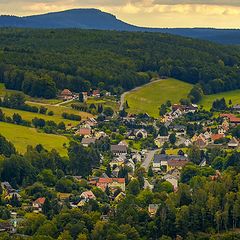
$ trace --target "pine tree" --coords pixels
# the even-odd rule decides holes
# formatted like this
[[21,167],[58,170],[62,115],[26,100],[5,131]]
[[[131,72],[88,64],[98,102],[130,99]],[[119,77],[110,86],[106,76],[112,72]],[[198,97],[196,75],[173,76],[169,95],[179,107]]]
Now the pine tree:
[[84,102],[84,98],[82,93],[79,93],[79,101],[83,103]]
[[149,177],[153,177],[154,175],[153,171],[151,167],[149,167],[148,171],[148,175]]
[[106,172],[105,172],[109,178],[110,176],[111,178],[111,173],[112,173],[110,164],[108,164],[107,167]]

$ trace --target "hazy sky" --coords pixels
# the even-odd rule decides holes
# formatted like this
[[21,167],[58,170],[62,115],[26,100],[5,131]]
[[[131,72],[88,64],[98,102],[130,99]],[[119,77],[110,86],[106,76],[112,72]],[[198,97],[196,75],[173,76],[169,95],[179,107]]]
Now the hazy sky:
[[22,15],[36,14],[75,8],[97,8],[112,13],[122,20],[136,25],[156,27],[207,27],[230,28],[240,28],[240,0],[44,0],[0,0],[0,14]]

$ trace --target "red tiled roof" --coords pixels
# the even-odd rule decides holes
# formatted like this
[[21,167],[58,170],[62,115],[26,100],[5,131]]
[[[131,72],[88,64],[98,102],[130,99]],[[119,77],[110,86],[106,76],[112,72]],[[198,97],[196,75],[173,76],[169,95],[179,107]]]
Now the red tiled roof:
[[44,197],[40,198],[39,198],[34,201],[34,203],[36,203],[42,205],[45,203],[46,198]]
[[72,92],[68,89],[64,89],[61,93],[61,95],[66,95],[71,96],[72,94]]
[[91,133],[91,129],[87,128],[80,128],[79,130],[79,134],[82,135],[90,135]]
[[86,192],[81,193],[87,197],[87,198],[92,199],[96,198],[92,191],[84,191]]
[[223,138],[224,136],[224,134],[212,134],[211,137],[212,140],[215,141]]
[[224,117],[228,118],[230,122],[235,123],[236,123],[240,122],[240,118],[237,117],[233,114],[220,114],[220,117]]
[[119,183],[125,183],[125,178],[99,178],[98,183],[101,183],[99,184],[103,183],[107,184],[108,183],[118,182]]
[[97,95],[101,93],[100,92],[99,90],[93,90],[93,95]]

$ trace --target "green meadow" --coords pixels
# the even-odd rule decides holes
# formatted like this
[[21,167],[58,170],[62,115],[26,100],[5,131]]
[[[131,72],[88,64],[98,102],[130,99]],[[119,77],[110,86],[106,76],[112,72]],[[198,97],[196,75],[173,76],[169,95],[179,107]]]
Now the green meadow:
[[238,104],[240,104],[240,90],[234,90],[232,91],[224,92],[211,95],[205,95],[199,104],[200,105],[202,105],[204,109],[209,110],[210,110],[214,101],[214,100],[218,99],[225,98],[227,105],[229,102],[229,100],[231,100],[233,105]]
[[129,107],[131,107],[127,110],[131,113],[147,113],[154,117],[159,117],[159,107],[169,99],[173,104],[178,103],[181,98],[186,98],[192,87],[192,85],[175,79],[165,79],[163,80],[156,81],[144,86],[130,92],[126,94],[125,98],[128,102]]
[[2,122],[0,122],[0,134],[1,134],[14,144],[17,150],[22,154],[26,152],[26,149],[28,145],[34,146],[34,147],[38,144],[42,144],[47,150],[56,149],[61,155],[65,155],[67,154],[67,150],[68,149],[64,148],[63,144],[68,144],[69,142],[68,138],[64,136],[49,134],[42,133],[37,131],[38,130],[34,128],[30,128],[13,124],[6,123]]
[[[78,114],[83,118],[81,119],[85,119],[90,116],[92,116],[90,114],[83,112],[76,111],[69,108],[68,110],[68,108],[53,106],[45,106],[49,109],[48,110],[55,112],[53,116],[49,116],[44,114],[35,113],[13,109],[5,108],[1,108],[3,112],[6,116],[12,117],[13,114],[16,113],[20,114],[24,120],[32,121],[33,117],[34,119],[35,117],[44,119],[46,121],[53,121],[57,123],[62,122],[69,126],[75,126],[80,122],[64,119],[62,118],[61,114],[64,112]],[[37,105],[35,106],[39,106],[41,105]]]

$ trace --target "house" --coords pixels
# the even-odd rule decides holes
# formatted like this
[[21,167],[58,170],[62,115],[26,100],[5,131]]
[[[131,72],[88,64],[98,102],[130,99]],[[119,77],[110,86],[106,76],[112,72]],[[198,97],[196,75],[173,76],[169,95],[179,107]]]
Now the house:
[[118,188],[119,188],[123,191],[125,192],[125,178],[99,178],[96,185],[104,191],[105,191],[107,186],[112,190],[114,190]]
[[203,133],[205,134],[203,134],[205,139],[207,140],[211,138],[212,134],[213,133],[209,130],[208,130]]
[[134,135],[134,131],[130,131],[129,133],[128,131],[127,137],[128,139],[133,140],[136,138],[135,133]]
[[37,199],[32,203],[33,211],[33,212],[37,213],[42,212],[42,208],[46,200],[46,199],[45,197],[41,197]]
[[98,88],[97,90],[93,90],[92,95],[92,97],[99,98],[100,96],[100,91]]
[[239,125],[240,123],[240,118],[237,117],[233,114],[220,114],[220,118],[221,117],[225,119],[229,119],[227,120],[233,125]]
[[81,142],[84,147],[88,147],[90,144],[94,144],[96,142],[96,138],[83,138]]
[[161,148],[162,147],[164,143],[169,141],[169,136],[158,136],[154,141],[155,145],[159,148]]
[[180,125],[174,125],[176,126],[172,126],[174,127],[172,128],[175,133],[176,131],[176,135],[179,136],[186,135],[186,128],[187,130],[186,126]]
[[191,146],[192,144],[191,140],[187,139],[184,141],[184,145],[187,147]]
[[0,224],[0,232],[6,232],[15,233],[16,231],[16,230],[10,222],[6,221],[1,221]]
[[181,169],[189,162],[188,159],[183,156],[185,158],[181,159],[182,158],[176,159],[171,159],[167,161],[167,171],[169,171],[176,168]]
[[134,129],[134,134],[136,138],[140,139],[144,139],[147,138],[147,134],[148,135],[146,130],[144,129],[136,129],[135,131]]
[[82,135],[80,136],[90,137],[92,132],[91,127],[89,126],[82,126],[84,127],[80,127],[78,131],[77,130],[76,135]]
[[92,191],[87,191],[83,192],[80,196],[80,198],[86,202],[88,202],[90,200],[96,200],[96,196],[94,195]]
[[224,127],[220,126],[218,126],[218,134],[225,134],[227,131]]
[[158,171],[162,169],[165,169],[166,173],[167,172],[174,169],[182,169],[183,165],[184,166],[189,162],[187,157],[186,156],[176,155],[157,154],[156,154],[154,156],[153,165],[153,169],[154,171]]
[[173,168],[175,169],[172,169],[166,173],[172,176],[178,178],[176,179],[180,179],[181,172],[180,171],[178,168]]
[[119,202],[123,200],[126,196],[126,194],[122,192],[121,192],[115,197],[114,201],[117,202]]
[[121,155],[115,158],[109,163],[112,169],[114,166],[122,166],[124,163],[126,159],[125,155]]
[[12,187],[9,182],[1,182],[1,185],[2,189],[8,193],[15,192],[16,190],[12,188]]
[[171,183],[171,184],[176,192],[177,188],[178,190],[178,178],[173,176],[169,174],[166,174],[163,178],[164,180],[170,183]]
[[85,124],[91,127],[93,127],[97,125],[98,123],[95,118],[88,118],[85,122]]
[[83,99],[84,103],[86,101],[88,97],[88,93],[86,92],[82,92]]
[[225,137],[225,135],[223,134],[212,134],[211,137],[212,142],[214,142],[221,139]]
[[142,157],[141,154],[138,153],[134,153],[131,158],[132,158],[132,160],[136,163],[137,162],[141,162]]
[[228,144],[228,147],[231,148],[238,148],[239,144],[238,140],[234,137],[233,137]]
[[11,198],[16,197],[19,201],[21,198],[21,197],[19,193],[13,188],[12,187],[9,182],[2,182],[1,185],[3,192],[2,194],[5,199],[8,200],[13,199]]
[[126,145],[111,145],[111,152],[116,156],[123,155],[121,154],[126,155],[127,153],[127,149],[128,149]]
[[157,210],[158,210],[160,205],[158,204],[149,204],[148,208],[148,212],[151,217],[155,216],[157,212]]
[[116,168],[113,168],[111,175],[112,177],[117,178],[119,174],[120,168],[118,167],[114,167]]
[[123,145],[127,147],[128,147],[128,143],[124,140],[121,141],[121,143],[120,141],[118,145]]
[[196,141],[193,141],[193,144],[197,145],[199,148],[203,148],[207,146],[208,144],[208,142],[203,134],[201,133],[196,139]]
[[133,174],[135,171],[135,164],[132,159],[128,159],[126,165],[127,166],[131,169],[132,169]]
[[232,110],[237,112],[240,113],[240,104],[237,104],[233,106],[232,109]]
[[66,101],[66,100],[70,100],[73,99],[74,94],[68,89],[64,89],[60,94],[60,98]]

